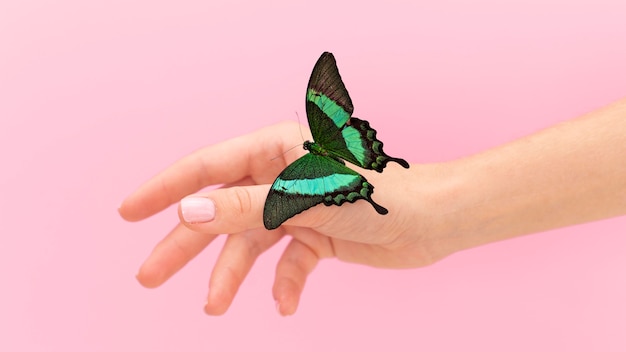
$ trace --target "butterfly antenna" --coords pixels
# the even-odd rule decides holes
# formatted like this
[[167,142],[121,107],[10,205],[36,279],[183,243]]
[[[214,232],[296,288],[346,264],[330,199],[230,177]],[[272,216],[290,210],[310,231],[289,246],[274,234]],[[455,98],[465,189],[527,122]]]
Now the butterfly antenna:
[[299,129],[303,143],[305,140],[305,138],[304,138],[301,126],[301,124],[298,112],[296,111],[295,110],[296,117],[297,115]]
[[302,146],[302,144],[297,144],[299,145],[296,145],[290,148],[281,154],[274,157],[269,160],[272,161],[278,158],[283,156],[288,152],[294,149],[299,146]]

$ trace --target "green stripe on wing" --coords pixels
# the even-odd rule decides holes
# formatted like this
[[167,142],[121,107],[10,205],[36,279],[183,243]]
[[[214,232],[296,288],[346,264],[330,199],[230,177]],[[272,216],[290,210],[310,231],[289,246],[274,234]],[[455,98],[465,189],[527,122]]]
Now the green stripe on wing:
[[[322,93],[315,90],[310,87],[307,91],[307,95],[306,100],[314,103],[326,116],[326,118],[330,118],[332,120],[336,127],[340,128],[344,126],[351,116],[351,112],[347,112],[344,108],[327,96]],[[309,112],[307,109],[307,116],[309,116]]]
[[276,190],[301,195],[325,195],[330,192],[332,192],[346,185],[358,185],[359,181],[359,175],[334,174],[318,178],[308,179],[280,180],[276,184]]

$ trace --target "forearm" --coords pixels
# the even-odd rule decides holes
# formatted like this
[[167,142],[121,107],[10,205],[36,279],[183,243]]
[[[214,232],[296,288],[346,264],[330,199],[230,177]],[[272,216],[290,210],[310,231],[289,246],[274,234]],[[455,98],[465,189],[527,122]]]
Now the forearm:
[[459,249],[467,248],[482,244],[527,234],[626,214],[626,98],[618,103],[497,148],[449,164],[450,176],[446,193],[442,199],[439,218],[445,237],[454,241]]

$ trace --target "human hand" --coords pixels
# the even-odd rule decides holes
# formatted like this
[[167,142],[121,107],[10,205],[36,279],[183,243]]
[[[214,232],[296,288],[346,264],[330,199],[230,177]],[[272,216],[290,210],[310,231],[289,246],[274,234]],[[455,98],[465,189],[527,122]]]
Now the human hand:
[[[431,263],[454,251],[440,243],[435,246],[432,216],[436,203],[428,191],[427,166],[414,165],[409,171],[390,163],[383,174],[356,168],[375,188],[373,198],[390,211],[386,216],[379,215],[368,202],[362,201],[336,206],[316,206],[288,220],[276,230],[268,231],[263,226],[263,207],[271,183],[286,166],[305,153],[303,149],[290,149],[302,143],[299,124],[293,123],[282,123],[199,150],[177,162],[142,186],[122,203],[119,212],[124,219],[131,221],[141,220],[182,199],[179,209],[180,223],[157,245],[141,267],[137,276],[140,283],[147,287],[159,286],[180,269],[221,234],[229,235],[212,272],[205,312],[214,315],[223,314],[229,307],[240,285],[258,256],[288,234],[292,237],[277,265],[273,293],[280,315],[294,314],[307,277],[321,258],[335,257],[343,261],[390,268],[415,267]],[[225,184],[221,188],[200,194],[189,195],[207,186]]]

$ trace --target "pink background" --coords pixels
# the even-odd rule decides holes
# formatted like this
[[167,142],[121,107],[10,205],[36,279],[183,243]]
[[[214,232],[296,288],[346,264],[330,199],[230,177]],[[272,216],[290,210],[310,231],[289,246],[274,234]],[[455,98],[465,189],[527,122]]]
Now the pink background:
[[148,291],[133,279],[137,269],[154,244],[178,221],[174,207],[142,223],[125,223],[115,210],[125,195],[178,158],[198,148],[283,120],[296,120],[295,110],[303,117],[305,84],[315,61],[322,51],[333,51],[356,107],[355,115],[371,121],[390,153],[418,163],[445,161],[496,146],[615,101],[626,94],[626,7],[623,1],[392,1],[383,6],[360,1],[129,1],[3,1],[0,7],[0,157],[2,161],[0,209],[0,351],[216,351],[239,350],[308,351],[331,350],[367,351],[406,350],[443,351],[626,351],[626,217],[618,218],[517,239],[463,252],[427,268],[399,271],[380,270],[327,260],[310,277],[297,315],[286,318],[277,316],[271,296],[273,269],[282,248],[274,248],[260,258],[225,317],[208,317],[202,312],[209,274],[221,243],[214,244],[164,286]]

